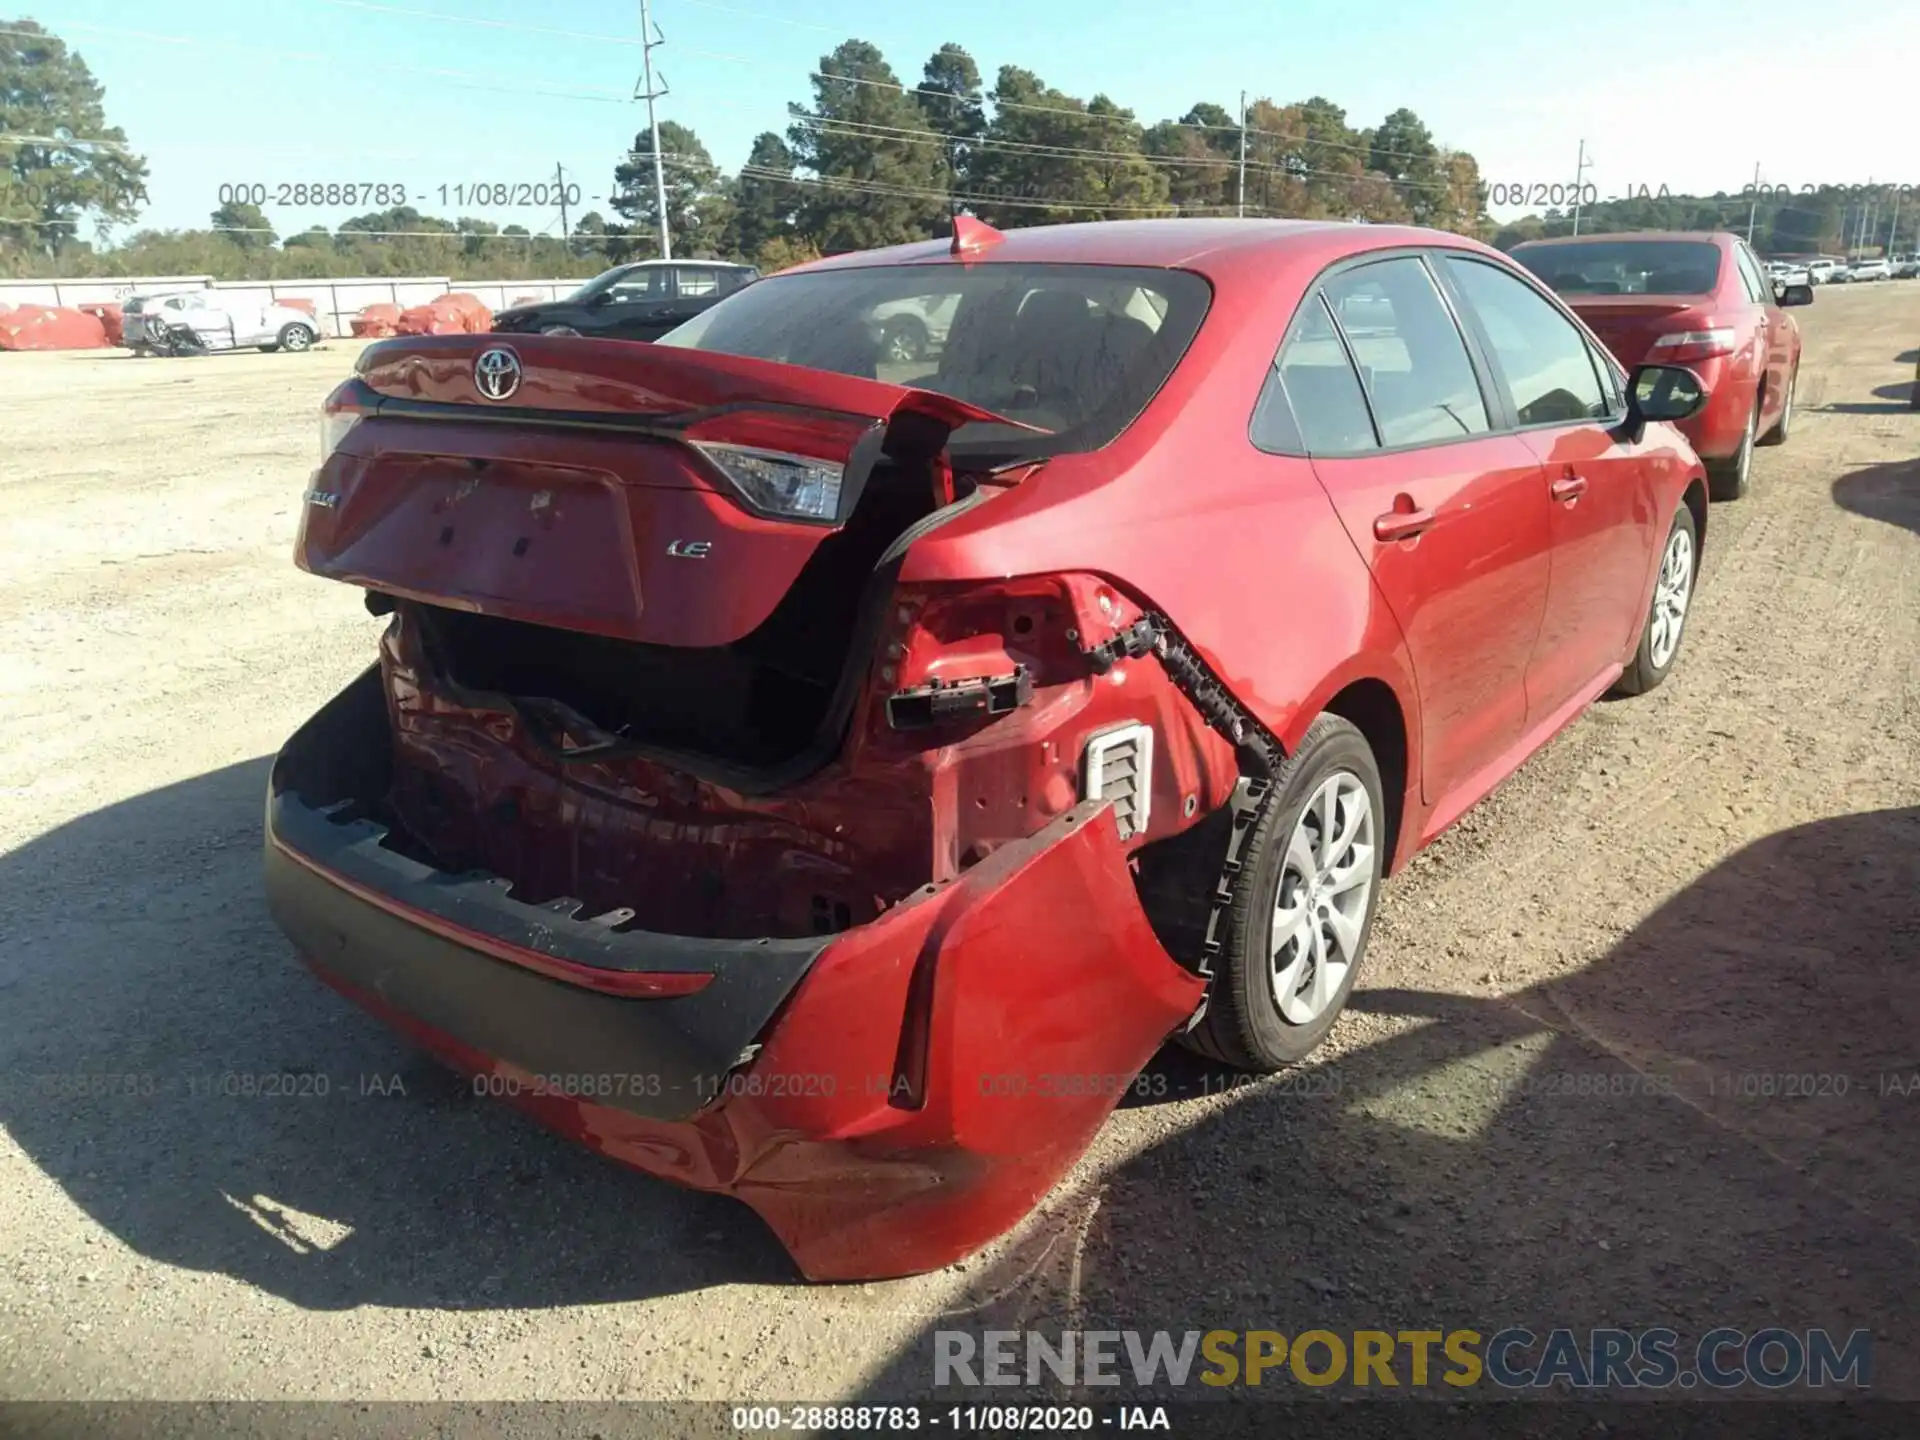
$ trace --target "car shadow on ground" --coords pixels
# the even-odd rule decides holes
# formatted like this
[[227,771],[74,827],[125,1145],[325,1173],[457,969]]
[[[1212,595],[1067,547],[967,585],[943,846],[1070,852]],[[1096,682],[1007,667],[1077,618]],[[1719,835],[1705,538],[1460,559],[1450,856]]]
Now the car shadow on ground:
[[1920,362],[1920,349],[1909,349],[1895,357],[1895,363],[1906,365],[1912,365]]
[[[869,1382],[870,1399],[1131,1399],[1150,1392],[1043,1389],[940,1391],[934,1387],[935,1328],[966,1329],[1115,1330],[1432,1330],[1670,1325],[1682,1335],[1681,1358],[1713,1327],[1872,1330],[1875,1393],[1918,1398],[1920,1183],[1920,808],[1823,819],[1758,840],[1682,889],[1588,969],[1502,997],[1466,996],[1395,985],[1358,991],[1352,1005],[1383,1038],[1322,1063],[1319,1086],[1279,1077],[1235,1091],[1069,1197],[1055,1196],[1052,1231],[966,1279],[982,1306],[932,1323]],[[1244,1398],[1356,1395],[1350,1385],[1313,1392],[1280,1374]],[[1223,1393],[1192,1385],[1157,1397],[1212,1398]],[[1781,1433],[1830,1433],[1809,1422]]]
[[439,1068],[324,986],[300,965],[266,912],[260,884],[260,828],[268,765],[263,756],[87,814],[0,857],[0,1120],[17,1145],[89,1215],[143,1257],[234,1277],[303,1306],[537,1307],[645,1297],[731,1281],[787,1282],[796,1274],[774,1238],[743,1205],[654,1182],[568,1144]]
[[1912,408],[1911,402],[1915,381],[1877,385],[1871,393],[1878,398],[1872,401],[1847,401],[1827,403],[1811,407],[1823,413],[1846,414],[1890,414],[1906,412]]
[[1831,493],[1836,504],[1849,511],[1920,534],[1920,460],[1905,460],[1870,465],[1846,474],[1833,482]]

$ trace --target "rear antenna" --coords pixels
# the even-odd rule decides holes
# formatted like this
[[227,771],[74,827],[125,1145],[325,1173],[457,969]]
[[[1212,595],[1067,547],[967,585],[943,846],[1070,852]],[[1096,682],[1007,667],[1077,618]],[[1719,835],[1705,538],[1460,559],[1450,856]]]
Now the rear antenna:
[[958,214],[953,217],[953,233],[950,253],[954,255],[964,255],[980,251],[1000,242],[1004,237],[1000,231],[980,220],[964,214]]

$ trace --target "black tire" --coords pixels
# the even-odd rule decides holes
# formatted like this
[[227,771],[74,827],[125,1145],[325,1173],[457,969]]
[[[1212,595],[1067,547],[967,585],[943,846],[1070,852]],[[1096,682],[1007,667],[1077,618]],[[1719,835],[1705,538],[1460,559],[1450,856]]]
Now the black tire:
[[1757,441],[1760,446],[1778,446],[1786,443],[1790,435],[1797,395],[1797,376],[1798,362],[1790,373],[1787,384],[1786,400],[1779,418],[1771,429]]
[[909,314],[890,318],[883,327],[881,338],[882,358],[893,363],[914,363],[925,359],[929,349],[929,336],[925,325]]
[[[1655,586],[1633,661],[1613,688],[1614,695],[1633,696],[1643,694],[1661,684],[1672,671],[1684,646],[1687,619],[1690,615],[1699,572],[1699,550],[1697,528],[1691,510],[1683,502],[1676,512],[1661,550],[1661,568],[1657,571]],[[1688,568],[1678,633],[1662,663],[1656,663],[1656,623],[1663,600],[1662,585],[1669,553],[1675,543],[1674,537],[1683,531],[1686,538]]]
[[1710,498],[1715,501],[1727,501],[1745,498],[1751,493],[1751,475],[1752,453],[1758,441],[1757,431],[1760,407],[1757,399],[1739,448],[1732,457],[1703,461],[1708,477]]
[[561,324],[543,325],[537,333],[550,336],[577,336],[580,332],[573,327]]
[[[1367,741],[1358,729],[1340,717],[1323,714],[1314,721],[1294,753],[1281,765],[1274,781],[1276,792],[1255,832],[1249,837],[1228,940],[1216,962],[1205,1015],[1195,1029],[1181,1037],[1186,1047],[1242,1071],[1267,1074],[1300,1062],[1322,1043],[1342,1012],[1361,968],[1380,892],[1387,843],[1387,816],[1378,767]],[[1342,772],[1361,782],[1370,804],[1372,821],[1371,873],[1356,945],[1346,972],[1325,1008],[1308,1023],[1297,1024],[1283,1016],[1273,989],[1271,931],[1282,883],[1288,879],[1286,852],[1297,825],[1323,785]]]
[[284,326],[279,333],[276,348],[297,353],[309,349],[317,338],[317,334],[311,327],[295,322]]
[[1909,402],[1909,408],[1920,412],[1920,378],[1916,378],[1911,390]]

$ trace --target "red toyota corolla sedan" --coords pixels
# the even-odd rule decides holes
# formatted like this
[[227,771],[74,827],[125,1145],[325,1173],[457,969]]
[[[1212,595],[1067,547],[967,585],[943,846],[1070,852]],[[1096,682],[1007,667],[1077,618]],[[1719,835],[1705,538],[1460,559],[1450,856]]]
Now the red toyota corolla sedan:
[[[750,285],[655,344],[544,336],[415,338],[375,344],[330,399],[297,549],[304,569],[359,587],[388,623],[375,664],[288,741],[273,769],[267,808],[266,885],[277,920],[323,978],[498,1095],[613,1158],[751,1204],[812,1278],[882,1278],[951,1263],[1017,1222],[1073,1162],[1158,1046],[1177,1036],[1228,1065],[1265,1072],[1304,1058],[1329,1031],[1357,978],[1383,880],[1604,692],[1656,686],[1677,658],[1708,510],[1700,463],[1672,426],[1704,399],[1692,372],[1649,366],[1629,380],[1549,291],[1497,253],[1461,237],[1414,229],[1296,222],[1146,221],[997,232],[963,219],[954,239],[832,259]],[[884,348],[882,319],[906,301],[952,315],[941,342],[910,358]]]
[[1511,254],[1559,293],[1626,366],[1649,362],[1687,366],[1699,376],[1710,397],[1700,411],[1680,426],[1706,464],[1714,499],[1736,499],[1749,493],[1753,446],[1785,444],[1791,428],[1802,342],[1798,325],[1782,308],[1813,303],[1811,285],[1778,286],[1743,240],[1729,233],[1648,233],[1559,238],[1516,245]]

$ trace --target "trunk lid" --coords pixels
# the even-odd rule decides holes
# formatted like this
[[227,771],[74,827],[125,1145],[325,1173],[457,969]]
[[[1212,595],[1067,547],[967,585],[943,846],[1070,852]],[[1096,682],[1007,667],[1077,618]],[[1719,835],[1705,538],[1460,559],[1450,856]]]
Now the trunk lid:
[[1707,309],[1701,297],[1640,295],[1620,296],[1562,295],[1563,299],[1627,368],[1642,363],[1655,340],[1669,332],[1708,328],[1705,322],[1693,323]]
[[[817,554],[838,548],[869,569],[892,538],[954,497],[943,446],[952,429],[974,420],[1006,423],[989,412],[933,392],[790,365],[667,346],[546,336],[411,337],[370,347],[328,408],[370,418],[352,429],[316,474],[302,522],[295,559],[312,573],[407,599],[643,643],[706,648],[739,641],[767,619]],[[778,490],[796,475],[839,475],[834,503],[811,514],[778,513]],[[876,546],[876,526],[893,531]]]

